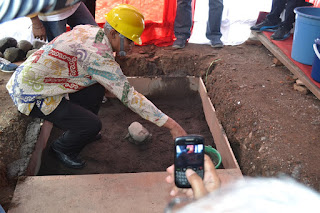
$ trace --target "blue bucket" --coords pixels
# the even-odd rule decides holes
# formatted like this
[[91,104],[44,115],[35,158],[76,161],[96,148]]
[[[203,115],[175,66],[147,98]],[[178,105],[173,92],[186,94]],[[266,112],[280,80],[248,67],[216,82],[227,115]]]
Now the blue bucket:
[[319,51],[320,45],[320,39],[317,39],[313,45],[313,49],[315,53],[315,55],[312,67],[311,77],[316,81],[320,83],[320,55]]
[[313,65],[314,53],[313,46],[314,40],[320,36],[320,8],[312,7],[298,7],[293,10],[296,14],[295,28],[294,33],[292,47],[291,57],[295,60],[299,62],[308,65]]

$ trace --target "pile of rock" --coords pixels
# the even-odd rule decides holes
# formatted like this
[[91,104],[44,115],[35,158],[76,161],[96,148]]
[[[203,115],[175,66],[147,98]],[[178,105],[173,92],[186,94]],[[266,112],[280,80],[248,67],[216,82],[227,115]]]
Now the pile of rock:
[[17,40],[11,37],[6,37],[2,39],[0,39],[0,57],[4,58],[12,63],[14,62],[21,61],[28,57],[33,53],[42,47],[45,43],[37,40],[34,41],[32,45],[28,40],[22,40],[18,42],[17,41]]

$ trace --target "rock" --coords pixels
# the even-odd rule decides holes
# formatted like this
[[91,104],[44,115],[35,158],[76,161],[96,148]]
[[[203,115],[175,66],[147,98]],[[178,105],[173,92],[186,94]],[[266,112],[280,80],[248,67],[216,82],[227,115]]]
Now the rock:
[[26,59],[27,58],[32,54],[38,50],[39,49],[31,49],[33,50],[29,50],[26,55]]
[[129,132],[126,137],[127,137],[129,141],[135,144],[142,144],[148,141],[151,137],[152,136],[146,128],[142,126],[139,122],[133,122],[128,128],[128,132]]
[[128,128],[129,133],[132,137],[135,140],[141,142],[145,140],[149,135],[149,133],[147,129],[142,126],[139,122],[133,122]]
[[33,43],[33,48],[35,49],[39,49],[45,44],[47,43],[43,42],[40,41],[36,40],[35,40]]
[[294,90],[298,91],[303,94],[308,94],[310,92],[305,86],[299,85],[296,83],[292,86],[294,86]]
[[26,54],[24,51],[16,47],[9,47],[11,48],[7,48],[4,53],[4,58],[10,61],[11,62],[16,62],[21,60],[25,58]]
[[274,59],[273,57],[273,64],[276,66],[282,66],[283,64],[280,60],[275,57]]
[[8,48],[13,47],[17,47],[17,43],[16,39],[15,39],[11,37],[6,37],[2,39],[0,39],[0,52],[3,53],[4,53],[4,51]]
[[299,79],[297,79],[296,82],[296,84],[300,86],[304,86],[304,83]]
[[20,50],[21,49],[26,53],[33,48],[33,46],[29,41],[25,40],[22,40],[18,42],[17,46]]

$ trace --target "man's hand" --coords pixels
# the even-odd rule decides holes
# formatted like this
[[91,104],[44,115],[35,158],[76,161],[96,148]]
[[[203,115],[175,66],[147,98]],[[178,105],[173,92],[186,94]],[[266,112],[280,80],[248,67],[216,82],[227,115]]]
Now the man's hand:
[[46,41],[47,37],[46,36],[46,32],[44,27],[42,23],[38,17],[39,16],[34,16],[36,17],[31,18],[32,24],[32,30],[34,37],[34,38]]
[[[179,193],[183,193],[187,195],[189,197],[193,197],[196,199],[198,199],[204,196],[208,193],[220,188],[221,183],[219,178],[215,169],[215,167],[209,156],[205,155],[204,167],[205,171],[204,174],[204,178],[202,181],[201,177],[196,174],[193,170],[189,169],[186,172],[186,176],[192,188],[190,189],[182,189],[175,186],[174,187],[171,191],[170,194],[171,196],[175,196],[179,194]],[[166,178],[166,181],[171,184],[174,183],[174,165],[172,165],[166,169],[169,174]]]
[[187,134],[185,130],[175,121],[171,118],[169,117],[167,121],[163,126],[169,129],[171,134],[174,140],[177,137],[182,136],[186,136]]

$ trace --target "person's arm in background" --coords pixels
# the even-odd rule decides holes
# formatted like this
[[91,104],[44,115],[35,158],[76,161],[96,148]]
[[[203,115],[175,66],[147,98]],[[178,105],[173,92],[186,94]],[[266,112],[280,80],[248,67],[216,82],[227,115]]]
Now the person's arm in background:
[[[204,179],[202,180],[200,176],[197,174],[191,169],[187,169],[186,174],[186,176],[192,188],[188,189],[184,189],[174,186],[170,193],[171,196],[175,196],[179,194],[179,193],[183,193],[187,195],[189,197],[194,197],[195,199],[199,199],[207,194],[220,188],[221,182],[219,178],[214,165],[212,161],[209,156],[205,155],[204,168],[205,170],[204,175]],[[166,178],[166,181],[171,184],[174,183],[174,165],[172,165],[166,169],[169,174]]]
[[35,16],[31,18],[30,17],[32,24],[32,30],[34,37],[34,38],[46,41],[47,38],[46,33],[45,27],[44,27],[42,23],[38,17],[39,16]]

